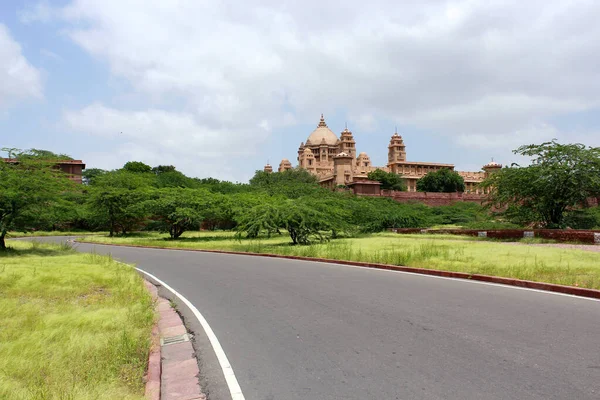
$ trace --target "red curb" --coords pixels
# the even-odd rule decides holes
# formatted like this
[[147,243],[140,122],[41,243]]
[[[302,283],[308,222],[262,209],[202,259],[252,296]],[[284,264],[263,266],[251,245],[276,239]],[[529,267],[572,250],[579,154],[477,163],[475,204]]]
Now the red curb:
[[378,269],[398,271],[419,274],[461,279],[473,280],[539,290],[566,294],[583,297],[600,299],[600,290],[561,285],[493,276],[447,271],[440,270],[372,263],[329,259],[281,255],[266,253],[241,252],[217,250],[172,248],[168,248],[156,246],[129,245],[121,244],[109,244],[76,240],[76,242],[89,244],[126,247],[201,252],[209,253],[241,255],[288,259],[318,262],[347,265],[364,267]]
[[[145,398],[149,400],[160,400],[161,378],[161,348],[160,344],[158,322],[156,322],[153,327],[152,331],[151,348],[149,354],[147,373],[145,378],[146,382],[145,389]],[[158,296],[156,287],[144,279],[144,283],[146,287],[150,292],[154,301],[158,304],[157,300]],[[158,309],[156,305],[156,309],[158,313]]]

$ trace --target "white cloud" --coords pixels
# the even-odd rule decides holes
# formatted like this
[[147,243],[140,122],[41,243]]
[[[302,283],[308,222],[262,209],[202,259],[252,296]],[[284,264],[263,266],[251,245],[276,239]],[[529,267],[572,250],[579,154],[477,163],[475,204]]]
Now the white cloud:
[[231,132],[226,129],[214,129],[200,122],[193,113],[181,113],[152,109],[141,111],[122,111],[99,104],[94,104],[79,110],[65,112],[63,119],[67,127],[75,131],[82,132],[109,140],[114,140],[118,145],[114,152],[110,154],[91,151],[84,155],[89,165],[97,165],[106,168],[116,168],[122,166],[124,160],[136,160],[143,161],[151,165],[168,164],[176,165],[179,169],[192,175],[234,179],[227,171],[238,166],[236,158],[251,155],[256,149],[255,145],[264,140],[264,136],[258,135],[253,128],[243,131]]
[[[340,8],[338,3],[312,0],[285,3],[268,0],[238,3],[191,0],[179,0],[176,5],[160,0],[74,0],[58,13],[69,25],[67,31],[71,38],[90,54],[108,63],[113,75],[127,81],[136,93],[145,94],[155,107],[172,109],[175,101],[191,120],[203,122],[197,129],[185,129],[192,142],[199,131],[211,141],[214,132],[226,131],[236,138],[251,129],[274,132],[294,121],[312,124],[320,112],[343,111],[361,127],[373,126],[382,117],[451,137],[463,146],[513,146],[513,139],[501,141],[500,136],[541,138],[554,133],[548,121],[555,116],[600,107],[600,41],[600,2],[585,0],[527,0],[432,0],[425,2],[381,0],[368,1],[349,0]],[[135,113],[127,113],[133,123],[140,123]],[[227,156],[227,144],[221,147]]]
[[33,67],[23,55],[20,45],[12,38],[7,28],[2,24],[0,24],[0,64],[0,110],[5,109],[19,101],[30,98],[42,98],[42,84],[40,71]]
[[56,9],[52,8],[46,0],[44,0],[32,5],[30,5],[19,12],[18,15],[21,22],[25,24],[29,24],[33,22],[47,22],[56,17],[58,14]]
[[52,51],[51,51],[47,49],[41,49],[40,52],[41,55],[45,57],[49,58],[55,61],[62,62],[64,62],[64,59],[60,56]]

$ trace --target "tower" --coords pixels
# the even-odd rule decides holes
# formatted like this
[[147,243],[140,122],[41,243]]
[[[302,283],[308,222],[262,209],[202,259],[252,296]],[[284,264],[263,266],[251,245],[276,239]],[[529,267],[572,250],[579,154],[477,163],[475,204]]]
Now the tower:
[[290,161],[287,159],[283,159],[280,164],[279,167],[278,172],[283,172],[287,170],[292,169],[292,165]]
[[388,147],[388,167],[390,168],[391,172],[398,173],[396,163],[399,162],[406,162],[406,151],[404,143],[402,137],[396,131],[390,139],[390,143]]
[[355,162],[355,158],[346,153],[342,152],[333,157],[334,170],[335,182],[336,186],[341,185],[345,185],[353,181],[353,163]]
[[346,126],[340,137],[340,152],[343,152],[349,155],[353,158],[356,158],[356,143],[354,139],[351,131]]

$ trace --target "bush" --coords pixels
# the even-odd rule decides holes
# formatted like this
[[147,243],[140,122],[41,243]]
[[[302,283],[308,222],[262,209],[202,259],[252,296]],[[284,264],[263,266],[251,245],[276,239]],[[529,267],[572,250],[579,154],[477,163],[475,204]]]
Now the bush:
[[432,214],[431,225],[462,225],[470,223],[490,221],[491,217],[487,211],[481,206],[477,204],[468,202],[457,202],[451,205],[445,206],[433,207],[431,210]]
[[600,207],[595,207],[589,209],[581,210],[577,210],[569,212],[565,218],[565,225],[570,228],[575,229],[589,229],[600,228]]

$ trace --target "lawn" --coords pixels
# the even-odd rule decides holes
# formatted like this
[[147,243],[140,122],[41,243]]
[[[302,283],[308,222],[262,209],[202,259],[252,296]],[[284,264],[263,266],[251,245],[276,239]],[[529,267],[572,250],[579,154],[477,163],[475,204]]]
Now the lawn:
[[38,231],[22,232],[12,231],[7,233],[7,239],[14,238],[34,237],[55,236],[75,236],[84,234],[87,235],[106,235],[108,232],[93,232],[71,231]]
[[153,233],[111,238],[104,236],[89,237],[84,240],[99,243],[108,243],[194,249],[225,250],[300,256],[381,263],[506,277],[589,288],[600,289],[600,253],[580,250],[527,245],[527,242],[515,243],[504,243],[490,240],[450,235],[400,235],[392,233],[382,233],[347,239],[339,239],[326,243],[307,246],[291,246],[287,235],[257,240],[236,240],[231,232],[188,232],[179,240],[168,240],[167,235]]
[[0,399],[143,399],[144,388],[143,377],[147,363],[151,330],[154,319],[153,301],[143,285],[143,281],[131,266],[120,264],[105,256],[78,253],[68,247],[10,240],[11,251],[0,253]]

